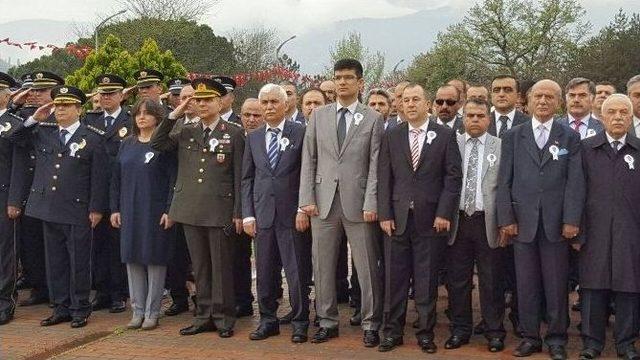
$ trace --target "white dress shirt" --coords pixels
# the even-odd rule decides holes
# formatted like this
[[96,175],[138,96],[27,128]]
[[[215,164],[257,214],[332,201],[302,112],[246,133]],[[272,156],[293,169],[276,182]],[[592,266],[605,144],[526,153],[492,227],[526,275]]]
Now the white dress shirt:
[[340,123],[339,122],[340,117],[339,113],[342,108],[347,108],[348,110],[345,115],[346,125],[346,129],[345,134],[349,133],[348,132],[355,114],[358,103],[357,101],[347,106],[343,106],[338,102],[336,102],[337,106],[336,124]]
[[636,136],[640,136],[640,118],[639,118],[635,116],[633,118],[633,128],[634,126]]
[[66,145],[76,131],[80,126],[80,122],[78,121],[76,121],[76,122],[69,126],[65,128],[66,127],[59,126],[59,130],[60,132],[63,128],[64,129],[68,132],[65,137],[65,145]]
[[233,111],[231,108],[229,111],[221,115],[221,118],[226,121],[229,121],[230,116],[232,115]]
[[546,135],[547,143],[549,138],[551,130],[554,120],[553,118],[549,120],[543,124],[538,120],[534,117],[532,117],[532,126],[534,137],[534,142],[537,140],[541,130],[538,129],[539,125],[543,125],[546,129]]
[[105,109],[104,112],[104,117],[111,116],[114,120],[115,121],[122,111],[122,107],[118,107],[118,109],[111,114],[109,114]]
[[[475,202],[476,200],[475,209],[477,211],[484,211],[482,187],[483,162],[484,158],[484,150],[487,137],[487,133],[485,133],[476,139],[480,140],[477,145],[478,147],[478,162],[476,170],[476,189]],[[468,166],[469,160],[473,146],[473,142],[469,140],[472,139],[470,135],[465,133],[465,142],[463,166],[463,178],[459,209],[463,211],[465,210],[464,206]]]
[[497,109],[494,113],[496,128],[496,134],[500,134],[502,124],[503,123],[498,120],[502,116],[506,116],[508,117],[507,124],[507,131],[509,128],[510,130],[513,125],[514,118],[515,116],[516,110],[514,107],[509,113],[505,114],[500,113]]
[[418,128],[414,127],[411,123],[408,123],[408,132],[409,146],[411,150],[411,148],[413,140],[413,136],[411,132],[412,130],[417,129],[422,129],[423,131],[419,134],[418,139],[418,151],[420,155],[422,153],[422,149],[425,142],[427,136],[426,135],[428,130],[429,120],[427,119],[423,125]]
[[[589,124],[590,114],[587,114],[586,116],[580,119],[579,118],[580,124],[578,130],[581,139],[583,139],[586,137]],[[575,121],[579,119],[574,118],[572,115],[568,114],[568,121],[570,128],[575,130],[574,120]]]
[[293,122],[295,122],[298,116],[299,112],[300,111],[296,108],[295,112],[292,115],[289,120]]
[[1,109],[0,112],[0,116],[1,116],[7,111],[6,107],[5,109]]

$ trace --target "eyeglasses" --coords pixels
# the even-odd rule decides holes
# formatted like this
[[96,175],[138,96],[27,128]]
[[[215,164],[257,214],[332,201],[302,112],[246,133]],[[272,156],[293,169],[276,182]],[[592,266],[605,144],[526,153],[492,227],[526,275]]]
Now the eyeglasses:
[[459,100],[445,99],[437,99],[434,101],[438,106],[442,106],[445,102],[447,105],[447,106],[451,106],[455,105],[458,101]]

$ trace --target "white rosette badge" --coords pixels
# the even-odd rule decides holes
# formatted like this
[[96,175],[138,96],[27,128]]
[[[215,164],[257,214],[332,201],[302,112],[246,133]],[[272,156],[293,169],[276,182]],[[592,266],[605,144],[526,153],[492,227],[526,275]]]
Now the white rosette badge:
[[492,168],[497,160],[497,158],[495,154],[489,154],[487,157],[487,161],[489,162],[489,166]]
[[555,145],[553,145],[549,147],[549,152],[551,153],[553,160],[559,160],[559,156],[558,158],[559,152],[559,148]]
[[628,154],[624,156],[624,161],[627,163],[630,170],[635,170],[635,165],[634,167],[635,160],[633,156],[629,154]]
[[214,152],[219,143],[218,139],[214,138],[212,138],[209,142],[209,150],[210,152]]
[[279,142],[280,146],[280,150],[281,152],[285,151],[288,146],[289,146],[290,142],[288,138],[284,137],[282,138],[281,138]]
[[144,163],[147,164],[152,160],[155,155],[153,152],[147,152],[145,155],[145,159]]
[[432,131],[428,131],[426,135],[427,138],[426,143],[430,145],[431,145],[433,141],[437,136],[436,132],[431,130]]
[[360,113],[355,113],[354,116],[354,125],[357,126],[358,126],[363,119],[364,118],[362,114]]

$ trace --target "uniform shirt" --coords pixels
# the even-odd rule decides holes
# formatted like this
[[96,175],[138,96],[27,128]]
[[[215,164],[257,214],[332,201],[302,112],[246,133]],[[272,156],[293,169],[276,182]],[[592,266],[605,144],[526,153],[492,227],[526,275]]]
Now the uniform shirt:
[[348,110],[345,115],[346,125],[345,134],[347,134],[352,123],[358,102],[357,101],[345,107],[338,102],[336,102],[337,111],[336,120],[336,124],[340,123],[339,122],[340,116],[340,111],[342,108],[346,108]]
[[231,108],[229,111],[221,115],[221,118],[226,121],[229,121],[230,116],[233,114],[233,110]]
[[[477,138],[479,141],[477,145],[478,147],[478,160],[476,171],[476,180],[475,211],[484,211],[482,187],[482,178],[483,170],[484,150],[487,137],[486,131],[484,134]],[[473,146],[472,138],[469,134],[465,133],[465,142],[463,166],[463,177],[459,209],[463,211],[465,210],[464,206],[468,166],[469,160]]]
[[[586,137],[589,124],[590,113],[586,115],[586,116],[580,119],[578,131],[580,135],[580,138],[583,139]],[[574,122],[579,119],[574,118],[572,115],[568,114],[568,122],[571,129],[576,130]]]
[[614,141],[618,141],[619,142],[618,147],[616,150],[618,150],[618,151],[625,145],[626,139],[627,134],[624,134],[621,138],[616,140],[617,139],[612,138],[609,134],[605,132],[608,142],[613,149],[613,143]]
[[67,130],[68,133],[65,136],[65,142],[64,140],[65,146],[71,138],[75,132],[80,126],[80,123],[77,119],[76,122],[69,126],[65,128],[61,126],[59,126],[59,131],[61,131],[63,129]]
[[113,118],[112,122],[115,122],[115,118],[116,120],[122,111],[122,107],[118,107],[118,109],[111,114],[109,114],[105,109],[104,112],[104,117],[110,116]]
[[220,119],[217,119],[212,123],[207,126],[203,123],[201,122],[202,129],[203,131],[208,128],[213,132],[217,126],[219,122]]
[[494,114],[496,127],[496,133],[499,134],[501,133],[502,122],[498,119],[502,116],[506,116],[508,117],[507,124],[507,130],[511,129],[515,115],[516,111],[514,107],[509,113],[505,114],[500,113],[499,111],[495,110]]

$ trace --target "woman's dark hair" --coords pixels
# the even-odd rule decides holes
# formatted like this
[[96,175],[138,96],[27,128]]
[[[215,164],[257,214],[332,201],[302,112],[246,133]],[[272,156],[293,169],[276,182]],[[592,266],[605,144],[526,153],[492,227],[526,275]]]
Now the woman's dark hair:
[[135,121],[136,117],[144,106],[145,111],[156,119],[156,125],[161,122],[165,115],[165,110],[164,106],[156,101],[149,99],[139,99],[134,105],[131,111],[131,118],[133,123],[132,130],[132,135],[136,137],[140,135],[140,131]]

